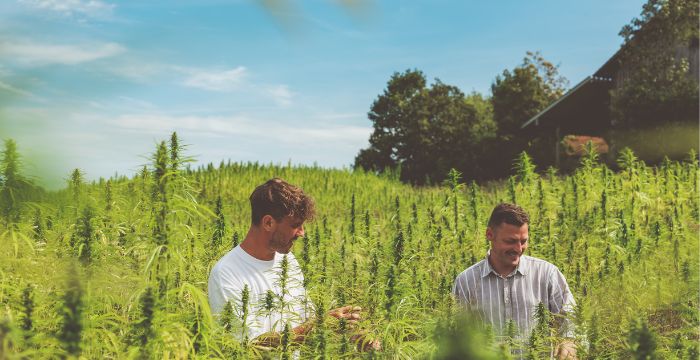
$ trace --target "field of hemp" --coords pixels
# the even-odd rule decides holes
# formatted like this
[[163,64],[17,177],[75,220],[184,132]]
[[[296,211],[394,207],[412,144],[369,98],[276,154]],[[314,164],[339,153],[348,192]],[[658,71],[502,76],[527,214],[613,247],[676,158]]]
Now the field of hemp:
[[[132,358],[348,358],[508,358],[509,348],[520,347],[530,358],[537,358],[551,331],[537,334],[541,339],[495,336],[492,331],[455,315],[450,291],[456,275],[485,256],[488,245],[484,235],[489,211],[499,202],[515,202],[529,211],[531,217],[529,254],[551,261],[564,273],[579,305],[574,315],[581,359],[643,358],[647,354],[667,359],[696,359],[698,355],[699,169],[695,152],[682,162],[665,161],[655,168],[643,164],[629,151],[622,152],[617,173],[599,163],[594,153],[584,157],[575,173],[560,176],[552,169],[539,175],[526,153],[516,160],[512,177],[500,183],[464,184],[455,171],[442,186],[416,188],[400,183],[394,174],[379,175],[344,169],[225,162],[192,168],[176,135],[160,144],[139,175],[87,182],[79,169],[70,174],[67,188],[53,193],[24,185],[13,142],[7,140],[2,158],[2,214],[0,230],[0,359],[45,358],[127,359]],[[213,263],[243,239],[250,223],[249,196],[254,187],[272,177],[280,177],[301,187],[317,201],[317,218],[306,226],[306,236],[297,241],[293,250],[303,270],[308,293],[317,313],[315,329],[302,345],[287,343],[268,351],[254,342],[237,340],[246,313],[238,303],[220,317],[211,316],[206,294],[207,278]],[[346,304],[362,306],[364,318],[356,330],[322,314],[328,309]],[[350,338],[353,330],[382,341],[382,351],[360,352]],[[266,308],[271,317],[284,306],[273,298]]]

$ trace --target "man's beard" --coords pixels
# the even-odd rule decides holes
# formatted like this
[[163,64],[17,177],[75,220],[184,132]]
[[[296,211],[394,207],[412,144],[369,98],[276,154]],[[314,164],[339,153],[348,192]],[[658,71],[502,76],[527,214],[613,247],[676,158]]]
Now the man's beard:
[[289,241],[285,241],[281,234],[274,233],[270,241],[270,247],[277,252],[282,254],[286,254],[290,252],[292,247],[294,238],[290,239]]

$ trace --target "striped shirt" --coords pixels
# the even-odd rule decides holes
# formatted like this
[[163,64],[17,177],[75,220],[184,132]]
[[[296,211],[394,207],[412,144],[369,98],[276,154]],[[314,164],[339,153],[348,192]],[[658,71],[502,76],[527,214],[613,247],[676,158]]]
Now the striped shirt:
[[536,326],[535,309],[541,301],[547,309],[554,314],[564,315],[559,317],[559,337],[574,337],[572,321],[565,316],[573,313],[575,301],[564,276],[556,266],[546,261],[528,256],[521,256],[518,267],[506,277],[499,275],[490,265],[487,254],[485,259],[470,267],[457,276],[453,288],[453,293],[458,301],[481,316],[484,321],[491,324],[498,335],[505,335],[508,320],[512,320],[517,327],[520,339],[527,339],[532,329]]

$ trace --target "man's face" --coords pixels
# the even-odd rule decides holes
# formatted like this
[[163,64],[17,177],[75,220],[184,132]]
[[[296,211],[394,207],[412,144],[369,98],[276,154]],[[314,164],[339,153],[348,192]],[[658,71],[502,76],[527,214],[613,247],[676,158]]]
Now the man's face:
[[285,254],[289,253],[293,245],[293,241],[299,237],[304,236],[303,220],[296,219],[290,216],[285,216],[280,222],[273,219],[275,225],[270,242],[270,248],[278,253]]
[[520,257],[524,253],[528,246],[528,224],[519,226],[503,223],[493,228],[487,228],[487,238],[491,243],[490,260],[497,271],[507,271],[508,274],[515,269],[519,263]]

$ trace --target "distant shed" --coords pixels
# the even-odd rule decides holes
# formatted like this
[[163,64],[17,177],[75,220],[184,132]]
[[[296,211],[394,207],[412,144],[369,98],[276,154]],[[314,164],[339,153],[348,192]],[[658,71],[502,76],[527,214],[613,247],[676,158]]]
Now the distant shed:
[[[610,105],[610,90],[620,87],[631,70],[619,61],[622,48],[609,59],[592,75],[587,77],[543,110],[523,123],[521,127],[524,136],[531,140],[531,151],[539,164],[544,166],[553,165],[559,167],[562,162],[562,149],[561,142],[564,136],[571,135],[580,135],[602,137],[612,145],[609,132],[616,126],[611,118]],[[698,39],[694,38],[689,44],[677,47],[675,57],[689,60],[689,76],[699,79],[699,64]],[[612,148],[609,154],[615,153]]]

